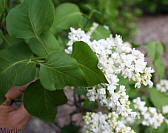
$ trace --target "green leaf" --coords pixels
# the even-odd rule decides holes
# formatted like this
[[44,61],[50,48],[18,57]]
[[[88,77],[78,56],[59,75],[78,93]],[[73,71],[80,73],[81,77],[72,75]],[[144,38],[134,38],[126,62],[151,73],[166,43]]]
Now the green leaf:
[[79,126],[69,125],[68,126],[64,126],[61,131],[61,133],[79,133],[80,127]]
[[86,96],[87,93],[87,89],[85,88],[77,88],[77,93],[78,95],[82,95]]
[[107,81],[103,73],[98,67],[97,64],[98,66],[98,59],[96,55],[86,43],[82,42],[76,42],[73,44],[73,48],[72,57],[74,57],[77,61],[79,65],[84,73],[88,86],[91,86],[96,85],[100,83],[107,83]]
[[55,15],[55,17],[54,22],[51,28],[51,30],[54,34],[55,33],[59,30],[64,30],[68,29],[72,26],[78,25],[82,20],[82,12],[81,14],[80,10],[77,5],[69,3],[64,3],[60,5],[56,8]]
[[122,85],[124,85],[126,87],[126,91],[130,98],[132,98],[132,99],[137,97],[140,96],[139,90],[137,89],[135,89],[134,85],[135,87],[135,82],[128,79],[129,78],[124,78],[123,76],[119,75],[118,76],[119,80],[119,84]]
[[138,44],[134,42],[131,43],[131,44],[133,48],[137,48],[140,47],[140,44]]
[[94,109],[98,109],[98,103],[96,102],[90,101],[89,99],[85,99],[84,103],[83,104],[84,109],[85,108],[92,109],[93,110]]
[[3,34],[1,30],[0,31],[0,46],[3,42],[3,35],[1,34]]
[[158,58],[162,56],[164,52],[164,50],[163,46],[161,42],[156,42],[156,58]]
[[23,39],[19,39],[12,36],[6,35],[4,37],[5,42],[5,46],[6,48],[11,47],[18,44],[24,43],[24,40]]
[[19,38],[29,39],[33,37],[39,38],[39,35],[42,33],[48,31],[51,26],[53,22],[54,16],[54,8],[52,2],[51,4],[51,0],[25,0],[21,5],[21,6],[11,9],[7,17],[7,29],[9,34]]
[[154,42],[150,42],[148,43],[147,43],[146,47],[148,54],[154,62],[156,55],[156,43]]
[[99,25],[94,31],[92,34],[92,39],[98,40],[108,38],[110,35],[110,31],[105,28],[101,25]]
[[146,47],[148,54],[151,58],[153,62],[155,68],[158,73],[159,77],[159,79],[162,79],[164,75],[165,69],[164,63],[162,57],[162,56],[164,52],[164,45],[160,42],[154,41],[156,42],[151,42],[147,43]]
[[13,47],[6,49],[0,51],[0,91],[2,98],[1,96],[0,102],[1,104],[4,100],[4,96],[11,87],[15,85],[19,86],[24,85],[29,82],[33,80],[35,78],[36,70],[36,62],[35,64],[32,60],[31,62],[32,55],[31,52],[26,45],[23,45],[19,44],[21,45],[16,45]]
[[40,72],[39,76],[42,84],[44,87],[45,88],[53,91],[54,90],[63,89],[63,87],[67,85],[76,86],[87,86],[87,84],[85,80],[84,75],[82,71],[78,65],[77,61],[71,57],[66,54],[62,52],[56,52],[58,53],[53,53],[49,55],[47,63],[43,64],[41,64],[40,68]]
[[166,48],[166,44],[162,42],[161,42],[163,49],[164,54],[165,53],[167,49]]
[[159,92],[156,88],[149,88],[149,90],[150,98],[155,107],[156,107],[161,111],[162,111],[162,107],[166,105],[168,105],[168,96],[163,93]]
[[0,18],[5,10],[6,10],[7,6],[7,0],[0,0]]
[[163,60],[159,58],[160,59],[156,59],[154,63],[154,65],[158,73],[159,77],[159,79],[162,79],[164,75],[165,71],[165,68]]
[[30,114],[38,117],[43,120],[47,121],[54,122],[56,115],[56,107],[60,105],[65,104],[67,101],[67,99],[65,95],[63,90],[51,91],[47,91],[49,90],[44,89],[40,83],[40,81],[35,81],[37,82],[32,83],[26,90],[24,94],[24,105],[26,109]]
[[168,127],[166,122],[164,122],[161,126],[156,129],[155,129],[151,127],[150,126],[149,133],[168,133]]
[[41,42],[38,42],[40,41],[34,38],[29,40],[28,42],[30,47],[33,52],[34,53],[39,56],[43,57],[47,56],[47,54],[45,50],[47,49],[48,53],[50,53],[56,51],[60,51],[60,48],[59,43],[56,39],[54,35],[50,32],[45,32],[47,33],[42,34],[40,37],[45,47],[45,49],[41,44]]

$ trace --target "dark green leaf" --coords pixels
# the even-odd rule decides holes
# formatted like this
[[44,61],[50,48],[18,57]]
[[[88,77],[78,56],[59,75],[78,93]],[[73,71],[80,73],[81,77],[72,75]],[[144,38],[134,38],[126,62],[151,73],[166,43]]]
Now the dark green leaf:
[[60,48],[59,44],[54,35],[50,32],[46,32],[46,33],[40,36],[41,40],[45,47],[45,49],[41,44],[41,42],[35,38],[29,40],[29,42],[28,42],[31,49],[36,55],[44,57],[48,55],[47,54],[45,50],[47,50],[48,54],[49,53],[56,51],[59,51],[60,49]]
[[0,102],[2,103],[4,99],[4,96],[11,87],[15,85],[24,85],[29,82],[33,80],[35,78],[36,70],[36,62],[35,64],[32,60],[31,62],[32,55],[27,46],[25,45],[15,45],[15,46],[8,49],[3,49],[5,50],[0,51],[0,92],[3,97],[1,97],[2,99]]
[[61,131],[63,133],[79,133],[80,127],[79,126],[69,125],[68,126],[64,126]]
[[78,86],[87,86],[87,84],[85,80],[84,75],[82,71],[78,65],[77,61],[71,57],[62,52],[56,52],[58,53],[53,53],[50,55],[49,55],[47,63],[43,64],[41,64],[40,71],[40,75],[39,75],[41,82],[44,87],[45,88],[50,90],[54,90],[63,89],[63,87],[67,85]]
[[141,45],[134,42],[131,43],[131,44],[133,48],[137,48]]
[[58,32],[56,31],[59,30],[64,30],[68,29],[72,26],[77,25],[82,21],[82,12],[81,14],[80,10],[77,5],[69,3],[64,3],[60,5],[56,8],[55,15],[55,17],[54,22],[51,28],[51,31],[54,33]]
[[82,95],[86,96],[87,93],[87,89],[85,88],[77,88],[77,93],[78,95]]
[[39,35],[44,32],[48,30],[50,30],[49,29],[53,22],[54,16],[54,8],[52,2],[51,4],[51,0],[25,0],[21,5],[21,6],[11,9],[7,17],[7,29],[10,35],[12,35],[18,38],[22,38],[27,39],[34,37],[39,38]]
[[88,99],[86,99],[83,104],[84,109],[85,108],[92,109],[97,109],[98,107],[98,103],[97,102],[93,102]]
[[7,0],[0,0],[0,18],[5,10],[6,10],[7,6]]
[[67,99],[65,95],[63,90],[51,91],[47,91],[49,90],[44,89],[40,83],[40,81],[35,81],[37,82],[32,83],[26,90],[24,94],[24,105],[27,111],[31,114],[38,117],[43,120],[48,121],[54,122],[56,115],[56,107],[67,102]]
[[5,46],[6,48],[11,47],[15,45],[21,44],[22,43],[23,45],[24,41],[23,39],[19,39],[12,36],[6,35],[4,37],[5,42]]
[[3,34],[1,30],[0,31],[0,46],[3,42],[3,35],[1,34]]
[[74,57],[77,61],[79,65],[84,73],[86,80],[88,84],[88,86],[91,86],[96,85],[100,83],[107,83],[107,81],[103,73],[98,67],[97,64],[98,66],[98,59],[96,55],[86,43],[82,42],[76,42],[73,44],[73,48],[72,57]]

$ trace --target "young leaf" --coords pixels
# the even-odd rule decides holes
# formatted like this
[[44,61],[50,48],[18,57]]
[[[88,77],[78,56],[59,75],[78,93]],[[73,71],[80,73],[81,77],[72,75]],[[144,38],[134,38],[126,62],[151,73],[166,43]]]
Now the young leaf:
[[53,91],[54,90],[63,89],[63,87],[67,85],[78,86],[87,86],[87,84],[85,80],[84,75],[82,71],[78,65],[77,61],[71,57],[66,54],[62,52],[56,52],[49,55],[47,63],[43,64],[40,65],[40,71],[39,75],[40,79],[41,82],[44,87],[45,88]]
[[15,85],[24,85],[29,82],[33,80],[35,78],[36,70],[36,63],[35,63],[29,59],[33,58],[31,53],[26,45],[15,45],[15,46],[8,49],[3,49],[5,50],[0,51],[0,92],[2,96],[0,100],[0,103],[2,103],[4,99],[4,96],[11,87]]
[[[49,53],[56,51],[59,51],[61,49],[58,42],[55,37],[51,32],[47,32],[45,33],[40,36],[40,37],[48,52]],[[46,52],[44,48],[36,38],[33,38],[28,41],[30,42],[28,42],[31,49],[36,55],[43,57],[47,56]]]
[[76,42],[73,44],[73,48],[72,57],[74,57],[77,61],[80,67],[84,73],[88,86],[92,86],[100,83],[107,83],[107,81],[102,71],[97,67],[98,63],[98,59],[96,55],[86,43],[82,42]]
[[60,5],[56,8],[55,15],[55,17],[54,22],[51,28],[51,31],[54,33],[58,32],[56,31],[59,30],[64,30],[68,29],[72,26],[77,25],[82,21],[82,12],[81,14],[80,10],[77,5],[69,3],[64,3]]
[[[63,90],[51,91],[47,91],[49,90],[44,89],[40,83],[40,81],[38,80],[30,85],[26,90],[24,94],[24,105],[27,111],[31,114],[38,117],[43,120],[47,121],[54,122],[56,115],[56,107],[67,102],[67,99],[65,95]],[[38,98],[37,96],[38,94]]]
[[54,7],[50,0],[25,0],[21,5],[21,6],[11,9],[7,17],[7,29],[9,34],[14,36],[18,38],[22,38],[27,39],[34,37],[35,37],[39,39],[39,35],[44,32],[48,30],[50,30],[49,29],[53,22],[54,16]]
[[155,88],[149,88],[149,92],[151,101],[152,101],[155,106],[156,107],[161,111],[162,111],[162,107],[166,105],[168,105],[168,98],[166,94],[165,96],[165,94],[160,92]]
[[99,25],[92,34],[92,38],[96,40],[104,39],[110,36],[110,31],[103,27],[104,26]]
[[162,79],[164,75],[165,69],[162,57],[162,55],[164,52],[164,45],[160,42],[151,42],[147,43],[146,47],[148,54],[151,58],[155,67],[156,71],[158,72],[159,78],[160,79]]
[[158,73],[159,77],[159,79],[162,79],[165,73],[165,68],[164,64],[163,59],[159,59],[161,58],[157,59],[156,59],[154,63],[154,65]]
[[151,42],[147,44],[146,47],[147,51],[149,56],[151,57],[152,61],[154,61],[156,57],[156,47],[155,42]]

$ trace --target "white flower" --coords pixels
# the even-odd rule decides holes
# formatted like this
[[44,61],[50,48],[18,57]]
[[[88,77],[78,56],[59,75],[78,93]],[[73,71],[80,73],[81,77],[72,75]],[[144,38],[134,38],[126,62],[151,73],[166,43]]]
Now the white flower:
[[84,120],[85,124],[82,130],[83,133],[135,133],[130,127],[125,125],[122,121],[119,120],[119,116],[114,112],[106,114],[102,114],[101,112],[95,113],[87,112],[85,116],[84,115]]
[[163,93],[168,95],[168,80],[162,79],[164,80],[162,80],[156,85],[157,89],[158,90]]
[[158,113],[156,108],[152,107],[146,107],[145,104],[147,104],[143,101],[141,101],[141,100],[139,97],[133,100],[134,106],[137,111],[139,111],[141,120],[143,117],[142,123],[143,125],[148,126],[152,126],[153,128],[157,128],[163,123],[164,119],[163,115],[160,113]]
[[163,114],[167,114],[168,112],[168,105],[164,106],[163,105],[162,110]]
[[[91,49],[95,52],[99,60],[98,67],[104,72],[105,76],[108,81],[108,84],[100,84],[88,89],[87,98],[91,101],[95,101],[99,102],[101,106],[105,107],[113,113],[106,114],[98,113],[87,113],[84,117],[85,127],[84,125],[83,132],[86,133],[134,133],[128,125],[134,123],[135,120],[142,117],[143,119],[142,124],[147,126],[151,126],[155,128],[161,125],[163,120],[163,116],[157,112],[155,108],[145,106],[145,102],[141,101],[140,98],[134,99],[134,105],[138,112],[134,112],[130,107],[129,97],[126,93],[126,89],[124,85],[119,84],[119,80],[118,75],[121,75],[123,77],[136,82],[135,85],[136,88],[140,88],[142,84],[143,85],[151,87],[153,86],[151,79],[153,71],[154,72],[152,68],[147,66],[147,62],[145,60],[144,54],[137,50],[133,48],[131,48],[130,44],[126,42],[124,43],[118,34],[114,39],[112,35],[105,39],[95,40],[91,40],[91,35],[94,31],[98,25],[95,23],[88,33],[86,33],[80,29],[75,30],[74,28],[69,29],[72,31],[69,34],[69,41],[67,45],[69,47],[65,51],[70,54],[72,51],[72,44],[76,41],[83,41],[89,45]],[[120,120],[117,119],[120,117]]]
[[94,22],[91,28],[90,29],[87,33],[88,36],[91,36],[92,34],[96,29],[99,25],[98,24]]
[[[66,50],[67,54],[72,52],[72,46],[73,42],[78,41],[83,41],[87,43],[97,55],[99,59],[99,63],[98,67],[104,72],[106,77],[110,84],[111,83],[113,82],[113,76],[110,75],[116,75],[120,74],[121,75],[125,78],[127,78],[136,82],[138,83],[134,86],[139,88],[142,84],[146,86],[149,85],[151,88],[153,84],[151,80],[152,73],[154,72],[152,68],[151,67],[147,67],[147,62],[145,62],[144,54],[137,50],[131,48],[128,44],[129,43],[124,43],[119,35],[117,35],[114,39],[111,34],[109,38],[97,40],[91,40],[90,33],[90,31],[88,35],[85,32],[80,29],[75,30],[74,28],[70,28],[71,32],[69,34],[69,41],[67,45],[68,47]],[[96,26],[96,25],[94,25],[91,29],[92,33]]]

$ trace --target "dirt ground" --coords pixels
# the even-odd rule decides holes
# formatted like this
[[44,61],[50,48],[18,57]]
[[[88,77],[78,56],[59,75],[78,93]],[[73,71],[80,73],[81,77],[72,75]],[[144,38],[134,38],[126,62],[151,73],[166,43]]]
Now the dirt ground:
[[[159,40],[167,44],[167,49],[168,47],[168,16],[155,16],[151,17],[147,16],[149,17],[143,17],[139,20],[138,24],[139,28],[137,32],[137,37],[135,38],[135,42],[139,44],[145,43],[154,40]],[[61,133],[60,128],[64,126],[64,125],[68,125],[72,119],[76,124],[80,125],[82,123],[81,120],[81,114],[76,114],[72,116],[71,120],[70,121],[70,114],[76,109],[75,106],[70,106],[67,104],[60,107],[59,106],[58,113],[56,119],[56,123],[54,124],[44,122],[34,117],[33,117],[28,126],[24,132],[25,133]],[[73,95],[71,91],[70,90],[67,94],[68,96],[69,102],[73,102],[72,95]],[[167,67],[168,65],[168,49],[167,52],[164,56],[165,64]]]
[[165,55],[164,56],[165,65],[168,69],[168,16],[151,16],[153,17],[145,16],[147,17],[142,17],[138,23],[139,28],[137,32],[137,37],[135,38],[135,42],[139,44],[142,44],[150,41],[157,40],[164,42],[167,46],[167,51]]

